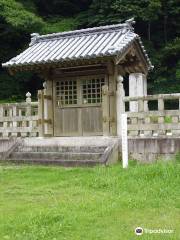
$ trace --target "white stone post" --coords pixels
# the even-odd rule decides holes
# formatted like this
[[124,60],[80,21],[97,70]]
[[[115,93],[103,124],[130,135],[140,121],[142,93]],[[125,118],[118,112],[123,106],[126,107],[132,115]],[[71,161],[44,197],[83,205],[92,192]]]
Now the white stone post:
[[[32,116],[32,112],[31,101],[31,93],[28,92],[26,95],[26,101],[27,105],[26,112],[26,116]],[[34,133],[32,132],[33,128],[33,121],[29,119],[28,123],[29,122],[28,128],[29,127],[31,129],[29,133],[29,136],[32,137],[34,136]]]
[[[141,73],[131,73],[129,76],[129,95],[130,97],[145,96],[147,95],[147,80],[145,75]],[[130,111],[133,112],[138,112],[138,102],[130,102]],[[143,107],[146,109],[147,109],[147,106]],[[147,103],[144,104],[147,105]]]
[[[3,107],[4,106],[0,105],[0,119],[3,118]],[[0,131],[0,137],[4,136],[3,135],[2,131],[1,133]],[[0,126],[0,128],[3,127],[3,123],[1,123]]]
[[1,104],[0,109],[0,117],[3,117],[3,106]]
[[128,166],[128,144],[127,129],[127,114],[125,113],[121,115],[122,129],[121,128],[122,134],[121,132],[122,138],[122,158],[123,168],[127,168]]
[[117,136],[121,136],[121,128],[122,130],[121,123],[121,114],[125,112],[125,104],[123,100],[123,99],[125,95],[123,84],[123,78],[120,74],[117,78],[117,83],[116,100],[116,104],[117,120]]
[[28,92],[26,94],[26,103],[30,104],[31,102],[31,94],[32,93]]
[[[8,110],[9,114],[8,113],[9,117],[11,117],[12,120],[13,116],[13,110],[11,106],[10,106]],[[12,122],[8,122],[9,127],[13,127],[13,120]]]
[[[6,138],[7,137],[9,136],[8,128],[9,126],[8,127],[8,122],[7,121],[3,121],[3,127],[5,131],[3,131],[2,136]],[[2,115],[3,117],[7,117],[9,115],[4,113],[6,112],[4,111],[8,111],[8,109],[4,109],[2,106]]]
[[32,93],[28,92],[26,94],[26,101],[27,105],[26,112],[26,116],[31,116],[31,94]]
[[[146,96],[147,96],[147,76],[144,74],[142,74],[143,82],[143,95]],[[149,110],[148,107],[148,101],[144,101],[144,111],[148,111]]]
[[[13,121],[13,129],[15,129],[15,132],[13,132],[12,131],[11,136],[16,137],[17,137],[17,131],[16,133],[17,129],[17,121]],[[15,104],[12,109],[12,113],[13,115],[12,120],[14,116],[15,118],[17,115],[17,108]]]

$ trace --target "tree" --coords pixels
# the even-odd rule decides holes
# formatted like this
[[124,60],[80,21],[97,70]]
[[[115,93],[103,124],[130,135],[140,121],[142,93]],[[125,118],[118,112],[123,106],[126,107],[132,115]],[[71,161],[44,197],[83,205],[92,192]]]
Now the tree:
[[[143,39],[144,44],[149,54],[153,64],[155,67],[154,71],[150,73],[149,77],[150,79],[149,90],[151,93],[160,92],[176,92],[180,90],[177,86],[180,86],[179,71],[180,73],[178,60],[179,52],[179,46],[180,44],[176,37],[179,35],[180,25],[179,27],[180,19],[180,6],[177,0],[105,0],[94,0],[90,6],[89,10],[82,13],[79,17],[80,26],[93,26],[109,24],[121,22],[133,17],[135,17],[136,23],[135,27],[136,31]],[[172,87],[176,83],[176,88]]]
[[0,0],[0,16],[1,18],[4,22],[17,30],[31,31],[33,29],[37,30],[41,29],[44,23],[43,23],[42,19],[31,12],[26,10],[21,3],[19,3],[13,0]]
[[[136,21],[135,30],[142,38],[145,46],[156,69],[149,74],[149,93],[164,92],[180,92],[180,63],[179,59],[180,51],[180,42],[178,37],[180,33],[180,9],[179,0],[87,0],[0,0],[0,62],[4,62],[15,56],[26,48],[30,40],[30,33],[37,32],[41,34],[71,30],[84,27],[90,27],[118,23],[123,22],[129,18],[134,17]],[[39,86],[39,82],[33,80],[38,78],[31,73],[21,73],[12,77],[8,75],[7,71],[0,68],[0,100],[8,98],[13,95],[13,99],[24,99],[25,92],[29,89],[34,90],[34,95],[36,94],[36,90]]]

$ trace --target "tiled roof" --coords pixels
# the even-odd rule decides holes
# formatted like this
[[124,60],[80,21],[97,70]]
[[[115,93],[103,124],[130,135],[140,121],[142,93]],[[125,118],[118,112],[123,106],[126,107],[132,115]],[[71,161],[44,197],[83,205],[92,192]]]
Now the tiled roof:
[[33,65],[38,64],[53,63],[58,62],[69,61],[79,59],[90,59],[98,57],[109,56],[114,56],[119,55],[125,51],[135,40],[139,41],[141,47],[150,69],[152,67],[151,63],[145,51],[139,36],[134,33],[134,29],[128,21],[126,23],[122,24],[113,25],[86,29],[67,32],[57,33],[45,35],[32,34],[31,42],[28,49],[9,61],[1,65],[4,67],[12,67]]

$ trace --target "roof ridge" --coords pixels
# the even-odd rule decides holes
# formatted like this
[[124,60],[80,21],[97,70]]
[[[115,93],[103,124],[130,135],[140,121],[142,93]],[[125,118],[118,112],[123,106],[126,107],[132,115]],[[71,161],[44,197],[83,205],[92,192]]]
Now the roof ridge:
[[109,25],[96,27],[77,30],[68,31],[56,33],[47,34],[43,35],[39,35],[39,33],[32,33],[31,36],[31,41],[30,46],[31,46],[37,42],[41,41],[42,40],[49,40],[54,38],[63,37],[68,37],[80,35],[86,35],[95,33],[108,32],[123,29],[129,30],[133,32],[134,32],[134,29],[131,22],[127,22],[129,21],[128,19],[125,23]]

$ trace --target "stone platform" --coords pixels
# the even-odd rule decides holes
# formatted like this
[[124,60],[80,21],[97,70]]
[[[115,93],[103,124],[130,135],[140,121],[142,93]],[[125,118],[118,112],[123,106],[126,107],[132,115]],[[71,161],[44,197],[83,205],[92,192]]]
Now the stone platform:
[[[39,137],[25,138],[20,138],[15,141],[11,140],[11,144],[7,144],[4,153],[2,152],[3,146],[0,141],[0,148],[1,152],[0,157],[2,161],[18,163],[32,164],[39,164],[58,165],[70,167],[73,166],[93,166],[101,164],[104,165],[108,165],[116,162],[121,159],[121,139],[117,137],[104,137],[101,136],[97,137],[61,137],[43,138]],[[180,137],[140,137],[132,137],[128,139],[128,150],[130,159],[134,159],[140,162],[147,163],[153,162],[154,160],[161,159],[171,159],[178,153],[180,153]]]
[[107,165],[118,161],[118,139],[114,138],[106,137],[65,137],[57,138],[59,137],[47,138],[39,138],[28,138],[20,139],[18,145],[9,155],[6,159],[6,161],[16,163],[33,164],[56,165],[69,167],[78,166],[93,166],[101,164],[102,165]]

